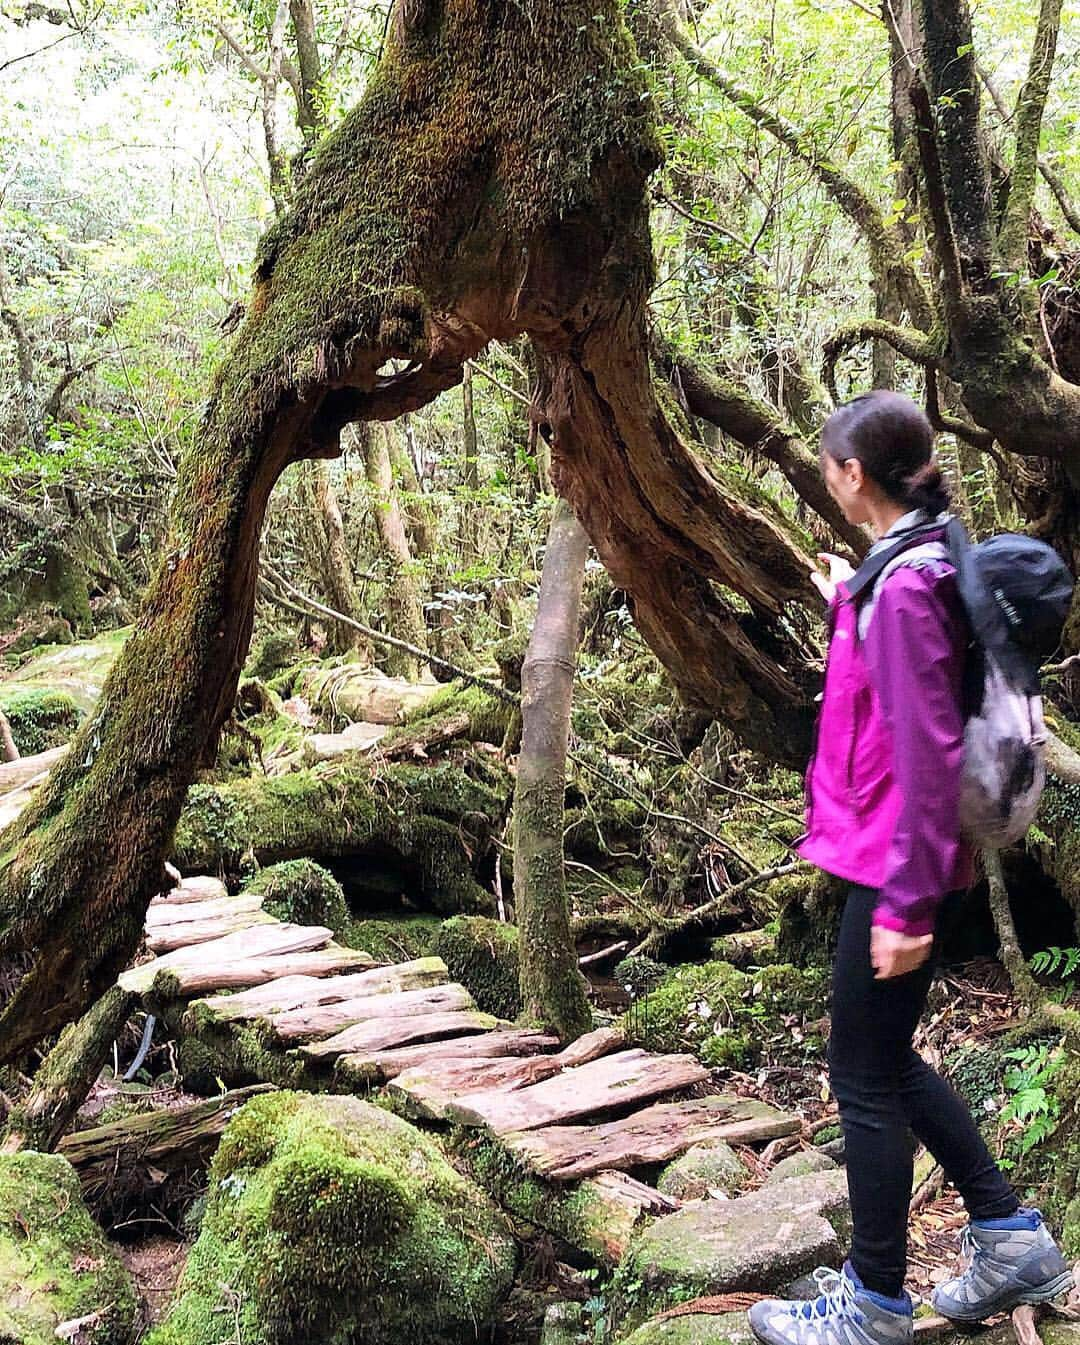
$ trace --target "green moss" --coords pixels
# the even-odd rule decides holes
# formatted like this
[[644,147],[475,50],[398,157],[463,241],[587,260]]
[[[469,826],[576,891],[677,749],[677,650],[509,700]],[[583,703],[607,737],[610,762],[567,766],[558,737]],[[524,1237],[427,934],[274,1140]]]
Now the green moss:
[[0,1158],[0,1339],[26,1345],[54,1345],[58,1324],[101,1312],[100,1319],[87,1326],[80,1338],[87,1345],[123,1345],[132,1339],[137,1305],[130,1279],[83,1204],[78,1178],[69,1163],[59,1156],[26,1151]]
[[384,751],[399,742],[409,742],[425,731],[438,728],[450,719],[463,715],[468,715],[468,727],[459,736],[464,739],[501,744],[514,709],[513,705],[494,696],[479,687],[455,682],[442,688],[424,705],[408,714],[402,727],[391,730],[381,745]]
[[263,633],[253,642],[245,667],[245,673],[247,677],[265,680],[286,669],[298,665],[300,658],[300,648],[295,630],[275,628]]
[[149,1335],[145,1345],[219,1345],[223,1324],[250,1345],[290,1345],[299,1340],[428,1345],[480,1338],[511,1284],[517,1252],[502,1219],[474,1186],[449,1165],[435,1141],[386,1111],[352,1098],[313,1098],[287,1093],[253,1099],[229,1124],[213,1162],[207,1209],[174,1305],[164,1324]]
[[325,926],[339,934],[349,923],[349,912],[342,886],[329,871],[309,859],[298,859],[273,865],[259,871],[245,886],[249,892],[263,895],[263,910],[280,920],[301,925]]
[[317,1088],[321,1084],[317,1074],[309,1069],[305,1057],[297,1053],[287,1052],[262,1022],[222,1022],[198,1003],[186,1008],[183,1002],[162,1002],[154,1006],[177,1038],[176,1055],[178,1071],[187,1089],[198,1094],[213,1095],[224,1085],[232,1087],[262,1082],[272,1083],[282,1088],[305,1087]]
[[784,964],[767,966],[750,975],[722,961],[676,968],[659,986],[634,1004],[621,1021],[629,1043],[662,1052],[694,1051],[704,1064],[714,1067],[743,1068],[757,1061],[772,1032],[781,1044],[790,1041],[790,1033],[780,1022],[785,1015],[818,1016],[823,1012],[825,987],[823,975]]
[[68,693],[41,688],[14,692],[0,691],[0,710],[8,717],[15,743],[21,755],[34,755],[66,743],[74,732],[81,718],[79,708]]
[[393,962],[410,961],[433,954],[443,921],[437,916],[411,915],[398,918],[363,918],[350,920],[340,935],[340,941],[350,947],[368,952],[379,962]]
[[459,766],[447,763],[428,767],[393,765],[377,771],[328,765],[272,778],[254,778],[192,787],[176,833],[174,862],[188,871],[239,871],[252,861],[263,864],[304,856],[336,858],[371,855],[384,867],[392,861],[399,873],[398,892],[445,915],[490,910],[494,900],[475,880],[472,860],[485,852],[491,833],[501,827],[508,801],[509,780],[506,795],[473,779]]
[[444,960],[452,979],[466,986],[481,1010],[511,1021],[521,1012],[519,945],[518,929],[514,926],[487,918],[459,916],[444,922],[435,941],[434,952]]

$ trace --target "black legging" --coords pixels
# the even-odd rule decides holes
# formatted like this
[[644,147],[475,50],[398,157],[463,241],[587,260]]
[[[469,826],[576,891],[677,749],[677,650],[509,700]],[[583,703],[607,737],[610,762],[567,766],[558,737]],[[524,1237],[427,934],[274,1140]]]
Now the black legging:
[[839,1104],[845,1142],[848,1182],[853,1220],[852,1265],[866,1287],[891,1297],[901,1294],[906,1268],[907,1221],[913,1174],[913,1148],[910,1131],[928,1148],[960,1193],[971,1217],[981,1219],[1008,1217],[1020,1204],[991,1156],[967,1108],[950,1086],[913,1050],[912,1039],[924,1007],[932,976],[932,959],[915,971],[896,978],[876,981],[870,959],[870,929],[877,893],[859,886],[851,888],[841,922],[833,978],[832,1025],[829,1049],[831,1084]]

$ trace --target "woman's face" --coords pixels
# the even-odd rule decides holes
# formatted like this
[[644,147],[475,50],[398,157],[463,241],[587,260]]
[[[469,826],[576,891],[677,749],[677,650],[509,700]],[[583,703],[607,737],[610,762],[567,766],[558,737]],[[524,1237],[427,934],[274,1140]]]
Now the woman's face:
[[828,492],[839,506],[847,521],[855,526],[870,522],[868,509],[869,481],[858,459],[851,458],[842,463],[837,461],[830,453],[822,452],[822,473]]

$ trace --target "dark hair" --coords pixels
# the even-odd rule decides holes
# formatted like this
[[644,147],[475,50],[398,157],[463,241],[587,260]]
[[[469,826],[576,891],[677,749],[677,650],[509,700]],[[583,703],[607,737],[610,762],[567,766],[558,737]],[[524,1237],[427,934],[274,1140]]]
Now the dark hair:
[[925,414],[909,397],[887,390],[876,390],[857,397],[837,409],[826,422],[821,437],[822,452],[841,464],[853,458],[859,461],[867,474],[891,499],[912,509],[924,509],[934,516],[949,508],[950,494],[941,469],[934,456],[934,432]]

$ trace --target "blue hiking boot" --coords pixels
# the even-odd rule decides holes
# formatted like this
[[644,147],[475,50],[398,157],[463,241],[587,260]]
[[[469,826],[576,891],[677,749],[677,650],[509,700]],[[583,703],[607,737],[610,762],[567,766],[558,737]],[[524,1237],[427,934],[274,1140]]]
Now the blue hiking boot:
[[963,1273],[938,1287],[932,1295],[933,1306],[940,1315],[959,1322],[976,1323],[1025,1303],[1044,1303],[1069,1291],[1074,1285],[1074,1275],[1037,1210],[1022,1209],[1008,1218],[973,1222],[965,1229],[962,1242]]
[[822,1268],[814,1271],[814,1277],[823,1292],[815,1301],[763,1300],[749,1310],[749,1322],[754,1335],[765,1345],[910,1345],[913,1340],[912,1302],[906,1293],[896,1300],[865,1289],[850,1264],[846,1263],[842,1272]]

